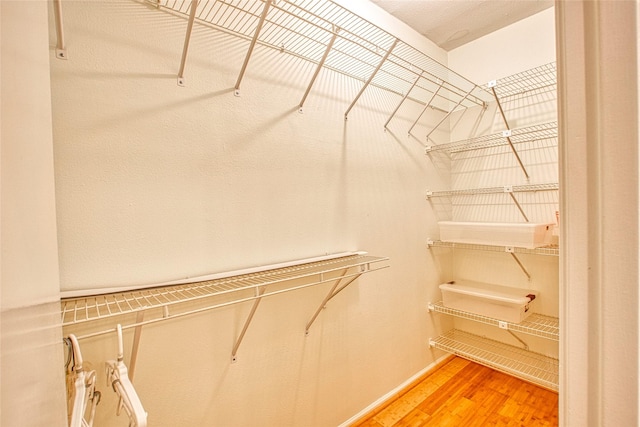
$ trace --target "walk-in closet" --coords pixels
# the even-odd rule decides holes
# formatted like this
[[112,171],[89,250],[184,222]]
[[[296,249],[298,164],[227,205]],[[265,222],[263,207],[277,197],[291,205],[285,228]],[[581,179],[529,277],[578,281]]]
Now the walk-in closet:
[[[523,2],[518,9],[503,1],[501,24],[474,35],[468,13],[484,18],[492,2],[328,0],[40,0],[0,2],[2,57],[2,426],[142,427],[221,426],[351,426],[370,418],[375,426],[408,425],[412,410],[388,403],[410,390],[421,390],[421,426],[444,422],[435,401],[464,387],[484,396],[502,380],[520,391],[504,405],[541,425],[635,425],[638,421],[638,153],[637,2]],[[422,34],[411,14],[420,4],[452,28]],[[475,403],[486,420],[496,420],[484,404],[464,394],[465,420],[471,420]],[[554,402],[536,419],[536,403],[543,394]],[[528,3],[533,9],[517,18],[508,16]],[[452,20],[453,2],[468,14]]]

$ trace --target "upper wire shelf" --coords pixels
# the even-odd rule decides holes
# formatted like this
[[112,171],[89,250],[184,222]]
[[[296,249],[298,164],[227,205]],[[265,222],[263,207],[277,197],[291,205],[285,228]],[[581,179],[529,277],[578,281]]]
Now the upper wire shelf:
[[[371,85],[402,95],[410,91],[412,100],[424,104],[437,92],[436,98],[439,102],[430,102],[434,106],[449,112],[451,103],[461,102],[462,107],[484,105],[492,100],[492,95],[484,88],[475,84],[442,64],[373,24],[330,0],[306,0],[302,1],[284,0],[272,1],[262,24],[260,19],[266,0],[199,0],[193,21],[247,39],[252,39],[256,30],[261,24],[261,31],[256,43],[287,53],[359,80],[366,80],[373,75]],[[155,5],[184,17],[189,17],[192,0],[154,0]],[[322,57],[330,46],[327,57]],[[331,40],[335,34],[335,44]]]
[[557,129],[557,121],[545,123],[501,132],[453,142],[444,144],[434,145],[427,147],[427,152],[443,152],[454,153],[508,145],[507,137],[514,144],[518,144],[537,141],[542,142],[547,142],[551,145],[557,145],[557,140],[558,136]]
[[557,87],[556,63],[552,62],[506,77],[498,79],[490,83],[494,88],[496,95],[500,100],[509,101],[517,98],[531,96],[548,92],[555,92]]
[[[269,269],[238,275],[232,273],[211,280],[193,281],[188,283],[97,295],[61,299],[61,316],[63,326],[79,325],[120,316],[119,322],[124,329],[205,311],[247,301],[254,301],[261,298],[307,287],[351,278],[349,283],[361,275],[388,267],[379,264],[389,258],[356,253],[333,258]],[[113,328],[86,334],[78,339],[112,332]],[[143,319],[127,319],[126,315],[137,314],[144,313]]]

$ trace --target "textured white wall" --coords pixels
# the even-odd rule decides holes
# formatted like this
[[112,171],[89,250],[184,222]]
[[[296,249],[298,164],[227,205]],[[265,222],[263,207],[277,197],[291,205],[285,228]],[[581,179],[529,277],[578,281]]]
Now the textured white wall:
[[[69,60],[51,63],[61,287],[65,290],[144,284],[355,249],[390,257],[391,268],[364,276],[331,301],[305,339],[304,326],[329,288],[325,286],[286,294],[263,301],[239,351],[237,364],[230,364],[231,348],[250,306],[243,305],[144,328],[135,381],[153,426],[205,425],[291,425],[322,426],[339,424],[441,356],[428,349],[427,338],[435,333],[425,303],[437,296],[438,260],[431,258],[424,243],[435,230],[435,218],[423,196],[428,183],[445,186],[448,179],[431,165],[418,142],[406,137],[406,131],[422,107],[407,102],[384,133],[383,125],[401,97],[371,88],[367,90],[344,122],[343,115],[363,83],[323,70],[305,105],[304,115],[296,111],[315,66],[257,46],[241,86],[241,98],[232,92],[248,43],[207,28],[194,28],[183,88],[175,85],[186,21],[130,0],[109,2],[64,2]],[[84,357],[98,365],[115,354],[115,343],[112,337],[82,342]],[[99,426],[121,425],[116,417],[113,394],[105,388],[99,410]],[[441,118],[436,112],[414,131],[426,133],[425,125]]]
[[2,58],[0,72],[1,102],[1,227],[0,302],[1,310],[0,423],[4,426],[66,426],[62,340],[59,324],[59,288],[53,170],[53,160],[50,97],[47,16],[47,1],[2,1],[0,5],[0,34]]
[[554,8],[549,8],[539,13],[496,31],[472,42],[450,51],[448,55],[449,66],[466,77],[478,84],[485,84],[489,81],[521,72],[556,60],[555,49]]

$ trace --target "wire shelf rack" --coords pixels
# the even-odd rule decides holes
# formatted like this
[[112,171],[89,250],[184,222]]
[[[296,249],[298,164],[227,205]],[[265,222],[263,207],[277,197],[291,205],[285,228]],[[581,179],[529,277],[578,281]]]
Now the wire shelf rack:
[[501,246],[463,243],[447,242],[436,240],[428,240],[427,243],[430,248],[446,248],[468,250],[494,252],[535,255],[555,256],[559,256],[559,245],[550,245],[534,248],[528,248],[508,246]]
[[507,136],[513,144],[520,144],[528,142],[545,142],[550,146],[554,146],[558,144],[557,121],[550,122],[511,130],[502,132],[444,144],[438,144],[427,147],[427,152],[443,152],[454,153],[482,149],[508,145]]
[[[487,90],[456,73],[434,59],[352,12],[329,0],[307,0],[303,1],[285,0],[272,1],[262,0],[200,0],[195,11],[194,22],[249,40],[254,38],[257,28],[259,33],[256,43],[297,57],[364,82],[372,76],[371,85],[402,95],[411,90],[410,99],[423,104],[436,92],[441,108],[448,111],[451,102],[461,101],[462,106],[484,105],[492,100],[492,96]],[[154,5],[188,19],[193,2],[189,0],[154,0]],[[262,23],[261,16],[267,1],[270,5]],[[335,34],[335,42],[331,41]]]
[[559,377],[559,363],[557,359],[509,345],[501,342],[489,339],[459,330],[453,329],[445,334],[429,341],[430,346],[462,357],[525,380],[551,390],[558,391]]
[[512,331],[540,337],[555,341],[559,341],[559,318],[535,313],[530,314],[526,319],[519,323],[504,322],[497,319],[443,306],[443,301],[432,303],[429,304],[429,310],[438,313],[450,315]]
[[472,195],[485,194],[498,194],[507,192],[511,193],[524,192],[529,192],[548,191],[559,190],[559,183],[542,183],[540,184],[534,184],[481,188],[455,190],[439,191],[427,191],[427,198],[440,197],[448,197]]
[[[357,253],[313,262],[307,262],[274,269],[265,268],[255,272],[236,275],[232,272],[214,279],[107,294],[61,299],[61,316],[63,326],[81,325],[93,322],[103,325],[100,321],[117,317],[124,329],[206,311],[247,301],[251,301],[289,291],[346,279],[354,280],[361,275],[388,267],[380,264],[388,258]],[[78,339],[113,332],[113,327],[95,332],[80,337]],[[127,315],[144,313],[144,320],[134,319]]]
[[555,92],[557,87],[556,63],[553,62],[506,77],[495,80],[495,82],[490,82],[491,85],[495,84],[494,88],[497,96],[501,101],[510,101],[516,98],[531,96],[548,92]]

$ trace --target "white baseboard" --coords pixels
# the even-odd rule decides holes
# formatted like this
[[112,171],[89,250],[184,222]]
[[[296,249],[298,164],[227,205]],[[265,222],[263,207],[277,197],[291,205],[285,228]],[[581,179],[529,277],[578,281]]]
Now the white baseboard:
[[450,354],[446,354],[441,357],[415,374],[393,389],[381,397],[344,422],[337,427],[347,427],[363,418],[363,417],[394,397],[418,379],[444,362],[453,356]]

